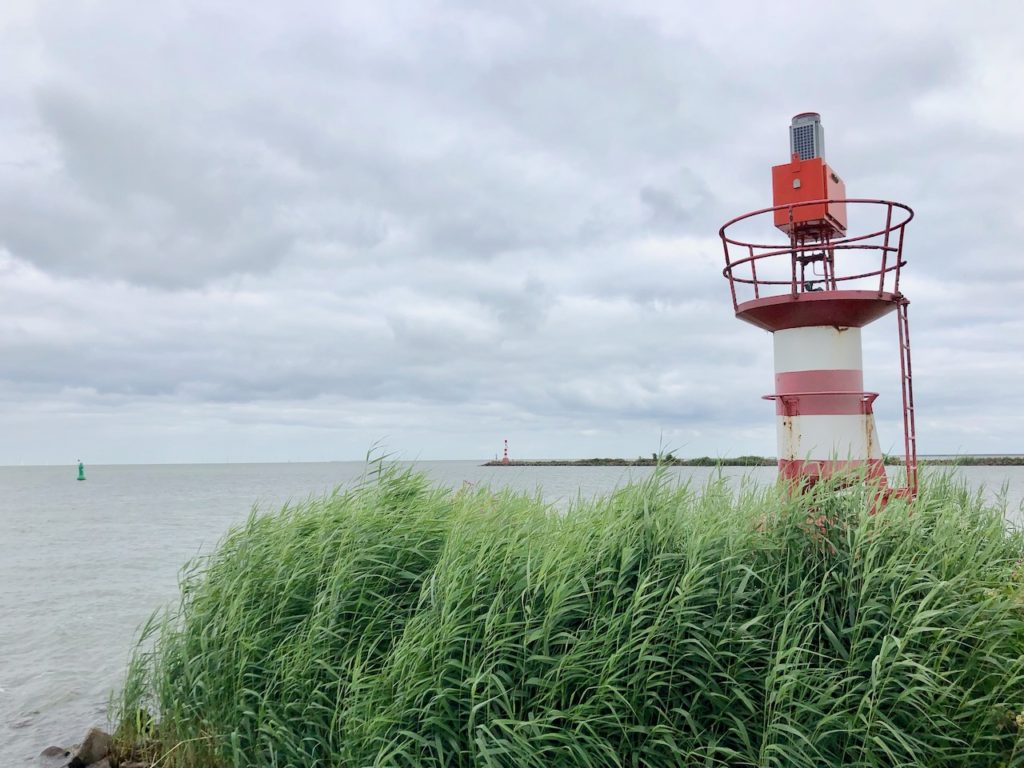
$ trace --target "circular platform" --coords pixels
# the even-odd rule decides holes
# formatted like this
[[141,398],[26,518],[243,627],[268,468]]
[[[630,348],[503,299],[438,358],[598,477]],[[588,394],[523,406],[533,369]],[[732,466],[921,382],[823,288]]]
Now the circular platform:
[[894,310],[901,299],[900,294],[850,290],[846,291],[821,291],[779,295],[751,300],[737,305],[735,316],[756,326],[772,332],[784,329],[815,326],[862,327]]

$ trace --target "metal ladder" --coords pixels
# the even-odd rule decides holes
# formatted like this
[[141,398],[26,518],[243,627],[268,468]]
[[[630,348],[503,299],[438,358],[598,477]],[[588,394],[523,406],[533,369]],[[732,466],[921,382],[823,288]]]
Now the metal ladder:
[[898,294],[897,317],[899,334],[905,451],[906,489],[901,489],[911,501],[916,496],[918,488],[918,476],[915,414],[912,377],[910,334],[908,312],[909,300]]

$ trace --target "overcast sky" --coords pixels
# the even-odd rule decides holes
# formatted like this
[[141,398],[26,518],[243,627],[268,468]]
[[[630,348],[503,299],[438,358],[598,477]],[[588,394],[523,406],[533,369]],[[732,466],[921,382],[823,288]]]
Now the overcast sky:
[[[788,120],[805,109],[822,113],[828,158],[853,196],[904,200],[918,212],[907,233],[904,291],[910,297],[921,452],[1024,452],[1024,9],[1013,2],[467,2],[41,2],[5,1],[0,10],[0,463],[250,461],[359,459],[377,442],[407,459],[488,458],[509,438],[514,457],[637,456],[668,445],[679,455],[775,454],[774,408],[759,397],[773,389],[770,335],[733,317],[717,230],[726,219],[771,204],[770,167],[788,160]],[[876,404],[883,450],[902,451],[895,319],[889,316],[865,331],[866,386],[882,393]]]

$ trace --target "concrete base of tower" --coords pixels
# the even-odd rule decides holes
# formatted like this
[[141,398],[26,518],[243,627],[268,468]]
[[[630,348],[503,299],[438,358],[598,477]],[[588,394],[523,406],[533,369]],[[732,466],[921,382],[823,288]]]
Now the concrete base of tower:
[[736,317],[771,332],[787,329],[814,326],[853,327],[862,327],[896,309],[901,295],[887,292],[850,290],[812,291],[756,299],[737,305]]

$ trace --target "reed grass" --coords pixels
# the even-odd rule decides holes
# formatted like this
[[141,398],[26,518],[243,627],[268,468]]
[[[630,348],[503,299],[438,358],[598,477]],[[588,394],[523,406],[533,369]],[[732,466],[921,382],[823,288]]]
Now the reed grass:
[[912,511],[899,502],[872,516],[869,492],[823,487],[793,500],[773,489],[731,491],[721,479],[700,490],[672,484],[664,474],[555,514],[539,497],[484,489],[435,489],[422,475],[385,468],[362,486],[251,518],[183,574],[181,606],[146,626],[119,703],[122,744],[150,748],[169,766],[974,766],[1020,765],[1024,740],[1024,538],[1004,525],[1003,515],[945,475],[930,478]]

